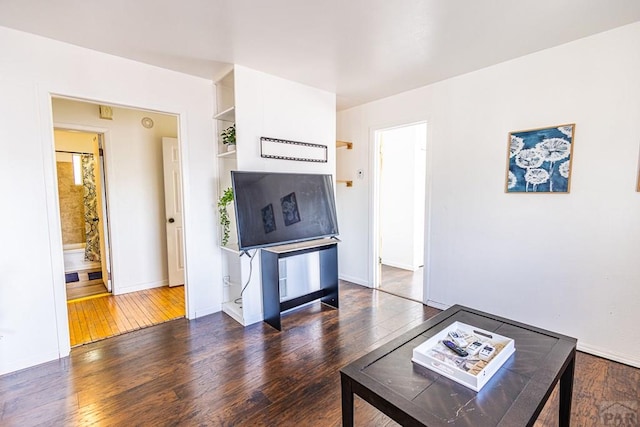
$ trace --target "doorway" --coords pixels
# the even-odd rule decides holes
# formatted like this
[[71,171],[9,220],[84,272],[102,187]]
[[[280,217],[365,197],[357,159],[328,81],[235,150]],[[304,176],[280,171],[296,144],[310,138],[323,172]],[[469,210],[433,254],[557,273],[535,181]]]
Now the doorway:
[[67,300],[111,293],[108,237],[108,227],[102,155],[102,143],[103,135],[99,133],[54,128],[54,137],[59,205]]
[[[106,263],[103,286],[108,291],[67,302],[68,318],[72,344],[77,345],[185,316],[185,275],[183,269],[171,285],[178,285],[169,293],[158,294],[152,291],[169,288],[169,265],[184,266],[184,247],[181,216],[177,218],[180,231],[172,241],[178,242],[181,249],[170,251],[167,245],[168,222],[176,223],[176,218],[168,216],[165,207],[165,194],[163,162],[163,137],[175,140],[173,157],[176,168],[172,172],[174,189],[170,197],[178,211],[182,212],[182,186],[178,134],[178,116],[124,107],[100,105],[91,102],[53,97],[52,102],[55,135],[64,130],[71,134],[89,136],[93,145],[87,154],[92,154],[97,198],[95,213],[89,219],[98,225],[100,246],[98,263]],[[70,151],[56,154],[83,158],[82,150],[70,149],[61,150],[56,139],[55,151]],[[128,319],[129,324],[120,322],[124,318]],[[130,323],[135,316],[136,323]],[[61,211],[61,228],[63,220]]]
[[425,219],[427,155],[427,128],[425,122],[421,122],[376,130],[374,134],[375,148],[377,155],[375,185],[376,190],[375,215],[377,251],[374,276],[374,287],[399,296],[417,301],[423,302],[424,275]]

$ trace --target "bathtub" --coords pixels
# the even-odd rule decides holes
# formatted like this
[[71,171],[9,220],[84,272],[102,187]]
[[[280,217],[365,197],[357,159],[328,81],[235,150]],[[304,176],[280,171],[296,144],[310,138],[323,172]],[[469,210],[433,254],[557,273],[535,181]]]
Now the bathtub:
[[63,252],[65,272],[73,272],[81,270],[100,268],[101,264],[100,262],[84,261],[85,243],[78,243],[76,244],[65,244],[63,247]]

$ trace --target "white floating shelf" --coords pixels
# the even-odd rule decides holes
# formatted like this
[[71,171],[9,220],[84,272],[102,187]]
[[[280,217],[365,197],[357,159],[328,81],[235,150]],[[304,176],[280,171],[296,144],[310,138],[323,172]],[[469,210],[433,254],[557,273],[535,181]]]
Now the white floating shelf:
[[238,244],[236,243],[228,243],[227,245],[221,246],[220,246],[222,250],[233,253],[234,254],[240,255],[241,253],[239,250]]
[[213,116],[214,120],[218,120],[230,122],[235,122],[235,106],[233,106]]
[[241,304],[238,304],[233,301],[223,303],[222,307],[223,311],[239,323],[244,326],[243,312]]
[[224,158],[226,157],[231,158],[235,158],[236,154],[236,149],[228,151],[219,153],[217,156],[219,157],[217,158]]

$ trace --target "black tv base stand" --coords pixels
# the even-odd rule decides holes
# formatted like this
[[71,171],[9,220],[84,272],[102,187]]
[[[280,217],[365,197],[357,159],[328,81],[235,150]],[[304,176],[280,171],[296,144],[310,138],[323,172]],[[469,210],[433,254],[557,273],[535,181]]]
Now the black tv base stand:
[[[263,248],[261,252],[262,294],[264,322],[281,331],[281,312],[288,310],[318,299],[323,303],[338,309],[338,272],[337,245],[340,240],[327,238],[292,244]],[[319,252],[320,270],[320,289],[301,296],[280,302],[279,275],[279,259],[293,256],[302,255],[311,252]]]

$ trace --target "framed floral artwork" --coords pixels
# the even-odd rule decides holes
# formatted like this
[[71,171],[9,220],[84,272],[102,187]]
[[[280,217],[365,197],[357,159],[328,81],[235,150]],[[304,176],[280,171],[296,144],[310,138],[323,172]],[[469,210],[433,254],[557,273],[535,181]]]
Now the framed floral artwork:
[[508,164],[505,188],[506,193],[569,193],[570,188],[572,155],[575,130],[575,124],[566,124],[558,126],[514,132],[509,133],[508,156]]

